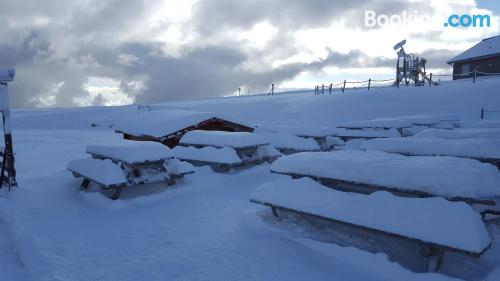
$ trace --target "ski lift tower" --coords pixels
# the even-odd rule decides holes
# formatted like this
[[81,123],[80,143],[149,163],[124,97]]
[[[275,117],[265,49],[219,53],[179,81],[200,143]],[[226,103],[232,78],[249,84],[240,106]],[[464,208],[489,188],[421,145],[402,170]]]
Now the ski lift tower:
[[14,186],[17,186],[16,177],[16,172],[14,166],[14,156],[12,142],[10,111],[8,91],[8,87],[7,83],[14,80],[15,70],[10,68],[5,69],[0,69],[0,110],[2,114],[2,122],[4,134],[4,139],[5,145],[3,151],[0,151],[0,154],[2,158],[0,180],[0,189],[5,182],[8,185],[9,189]]
[[422,58],[415,55],[406,53],[403,47],[406,43],[406,39],[394,45],[393,49],[397,52],[398,58],[396,68],[396,79],[393,85],[398,87],[403,81],[406,86],[412,81],[416,86],[420,86],[425,84],[425,80],[429,80],[430,79],[426,76],[425,65],[427,61],[425,58]]

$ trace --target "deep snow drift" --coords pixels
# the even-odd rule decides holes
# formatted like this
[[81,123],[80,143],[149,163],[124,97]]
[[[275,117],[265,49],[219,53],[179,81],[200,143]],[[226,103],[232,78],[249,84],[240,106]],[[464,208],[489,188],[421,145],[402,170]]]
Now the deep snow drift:
[[[197,168],[178,185],[171,187],[156,185],[125,190],[120,200],[112,201],[94,189],[87,192],[79,191],[80,180],[73,178],[65,168],[70,160],[89,157],[85,152],[86,145],[115,145],[123,140],[114,131],[114,125],[122,120],[135,119],[141,114],[135,106],[29,110],[13,110],[14,146],[19,187],[11,192],[0,189],[0,280],[368,280],[450,280],[444,274],[413,273],[392,261],[393,256],[348,247],[352,242],[369,243],[369,238],[358,239],[349,235],[298,220],[275,220],[266,208],[252,204],[248,200],[257,187],[269,181],[287,179],[287,176],[272,174],[268,164],[226,174],[213,173],[208,167]],[[456,114],[466,126],[489,128],[500,124],[489,115],[484,123],[479,121],[480,108],[500,107],[500,79],[479,80],[473,85],[470,80],[455,82],[437,87],[362,90],[331,95],[295,94],[222,98],[206,100],[167,103],[153,107],[152,111],[172,108],[220,114],[252,124],[269,126],[277,124],[299,127],[311,124],[333,127],[344,122],[405,115]],[[500,228],[497,221],[487,227],[493,242],[492,247],[478,260],[448,255],[441,273],[470,280],[497,280],[500,276]],[[397,245],[403,252],[411,249]],[[158,122],[168,123],[167,119]]]

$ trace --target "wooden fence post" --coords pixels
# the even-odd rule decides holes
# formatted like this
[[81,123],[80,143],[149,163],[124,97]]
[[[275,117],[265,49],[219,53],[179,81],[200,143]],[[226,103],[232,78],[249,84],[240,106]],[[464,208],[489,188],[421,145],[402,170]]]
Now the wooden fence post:
[[346,80],[344,80],[342,90],[342,92],[343,94],[346,86]]
[[323,96],[324,94],[324,90],[325,88],[323,83],[322,85],[322,89],[321,92]]
[[475,83],[476,79],[477,72],[477,68],[474,69],[473,78],[473,83]]
[[484,119],[484,112],[485,112],[484,108],[481,108],[481,110],[480,119]]
[[430,73],[429,84],[429,86],[432,86],[432,73]]
[[331,96],[332,91],[333,83],[331,83],[329,87],[329,93]]
[[371,82],[371,78],[369,78],[368,83],[368,92],[370,90]]

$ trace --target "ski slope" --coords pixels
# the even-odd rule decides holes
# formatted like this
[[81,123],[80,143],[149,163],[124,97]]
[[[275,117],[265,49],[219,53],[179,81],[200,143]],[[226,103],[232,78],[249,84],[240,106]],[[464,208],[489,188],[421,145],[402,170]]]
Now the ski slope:
[[[285,280],[362,280],[366,281],[409,280],[452,280],[458,278],[469,280],[500,280],[500,227],[497,222],[487,226],[494,244],[480,260],[448,255],[442,273],[414,273],[395,262],[394,257],[399,255],[403,260],[413,255],[414,249],[401,245],[400,252],[388,255],[349,246],[355,238],[293,220],[276,221],[267,209],[250,203],[248,199],[258,186],[270,181],[289,178],[271,173],[268,164],[227,174],[214,173],[208,167],[198,167],[178,185],[170,187],[156,185],[125,191],[121,200],[111,201],[99,192],[79,192],[79,182],[66,169],[67,163],[74,159],[88,157],[85,152],[87,145],[113,145],[124,141],[114,132],[113,125],[127,117],[140,114],[136,106],[52,109],[18,109],[13,111],[14,141],[19,187],[11,192],[0,188],[0,280]],[[330,95],[315,95],[308,93],[236,97],[158,104],[152,110],[180,109],[228,115],[252,124],[303,126],[315,124],[331,127],[344,122],[395,116],[433,114],[455,114],[468,124],[496,126],[489,115],[487,122],[479,122],[480,108],[500,109],[500,79],[479,80],[475,85],[466,80],[435,87],[362,90]]]

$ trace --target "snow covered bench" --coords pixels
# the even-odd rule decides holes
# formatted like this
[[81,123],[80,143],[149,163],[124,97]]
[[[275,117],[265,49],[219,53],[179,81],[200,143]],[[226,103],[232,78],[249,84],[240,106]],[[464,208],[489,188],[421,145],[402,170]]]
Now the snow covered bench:
[[432,129],[427,129],[419,132],[414,135],[414,137],[425,137],[423,138],[431,137],[449,139],[458,139],[475,138],[496,139],[500,139],[500,128],[459,128],[451,130],[441,129],[436,129],[430,128]]
[[299,153],[280,158],[271,165],[271,172],[289,175],[294,178],[309,177],[314,179],[327,186],[343,191],[366,193],[383,190],[400,196],[417,197],[428,197],[437,196],[446,198],[453,201],[464,201],[471,204],[483,213],[489,213],[500,214],[498,203],[500,196],[500,174],[494,166],[470,159],[450,157],[416,156],[406,156],[378,151],[369,151],[352,150],[348,151],[319,152],[309,152]]
[[172,149],[172,155],[177,158],[191,163],[196,166],[209,165],[214,171],[221,172],[226,172],[233,168],[243,165],[242,161],[239,157],[234,149],[230,147],[217,148],[209,146],[199,148],[193,147],[177,146]]
[[[176,183],[175,179],[181,178],[185,175],[193,172],[193,168],[191,164],[183,162],[173,158],[169,148],[157,142],[135,142],[132,141],[117,145],[88,145],[85,151],[92,156],[92,159],[80,159],[72,161],[68,164],[68,170],[72,172],[76,177],[83,177],[82,188],[87,189],[91,182],[95,182],[103,189],[114,189],[115,193],[112,195],[112,199],[118,198],[123,188],[138,185],[152,183],[167,182],[169,186]],[[106,181],[108,172],[112,176],[113,181]],[[121,173],[121,178],[116,175]]]
[[275,148],[279,150],[283,154],[287,155],[300,152],[311,151],[321,151],[321,147],[314,138],[299,137],[290,133],[280,133],[260,132],[258,134],[271,144]]
[[[225,167],[221,169],[221,171],[239,166],[255,164],[259,164],[266,161],[271,162],[281,155],[278,151],[271,146],[268,141],[259,135],[247,132],[204,131],[200,130],[195,130],[187,133],[182,137],[179,143],[181,147],[188,147],[195,148],[189,150],[178,148],[176,154],[181,159],[188,161],[195,161],[200,163],[204,162],[208,164],[218,163]],[[209,149],[199,150],[209,147],[220,150]],[[207,152],[211,151],[213,154]]]
[[475,159],[485,163],[489,163],[496,166],[500,169],[500,138],[496,139],[473,138],[459,139],[445,139],[430,137],[412,137],[408,138],[398,138],[376,139],[366,141],[361,147],[361,149],[368,150],[376,150],[414,156],[451,156],[469,158]]
[[[266,133],[285,134],[289,134],[305,139],[314,139],[320,147],[321,150],[327,151],[332,149],[331,143],[326,140],[330,137],[335,136],[335,132],[330,128],[316,124],[304,123],[302,124],[293,126],[287,125],[263,125],[257,126],[254,132],[257,133]],[[303,141],[301,145],[304,146]],[[306,145],[310,147],[310,144]]]
[[490,247],[491,239],[479,215],[469,206],[461,202],[451,202],[441,198],[408,198],[398,197],[386,192],[377,192],[369,195],[341,192],[327,188],[307,178],[296,180],[285,180],[266,183],[258,188],[251,196],[250,202],[270,206],[275,216],[279,216],[281,212],[285,211],[298,213],[302,215],[315,217],[330,222],[389,236],[395,239],[409,240],[421,246],[428,259],[428,270],[438,270],[443,259],[445,251],[451,251],[478,257]]
[[[424,115],[408,116],[392,117],[378,118],[369,120],[345,122],[337,126],[337,128],[344,129],[349,132],[357,130],[380,130],[378,131],[394,129],[398,131],[401,136],[411,136],[422,130],[429,128],[454,129],[459,126],[458,122],[459,120],[457,116],[452,114],[440,114],[436,115]],[[383,137],[388,137],[386,136],[380,136]],[[396,136],[388,136],[392,137]]]
[[383,128],[370,128],[356,129],[336,128],[335,131],[335,136],[346,142],[350,140],[357,139],[365,139],[382,138],[397,137],[401,137],[401,134],[394,128],[385,129]]

